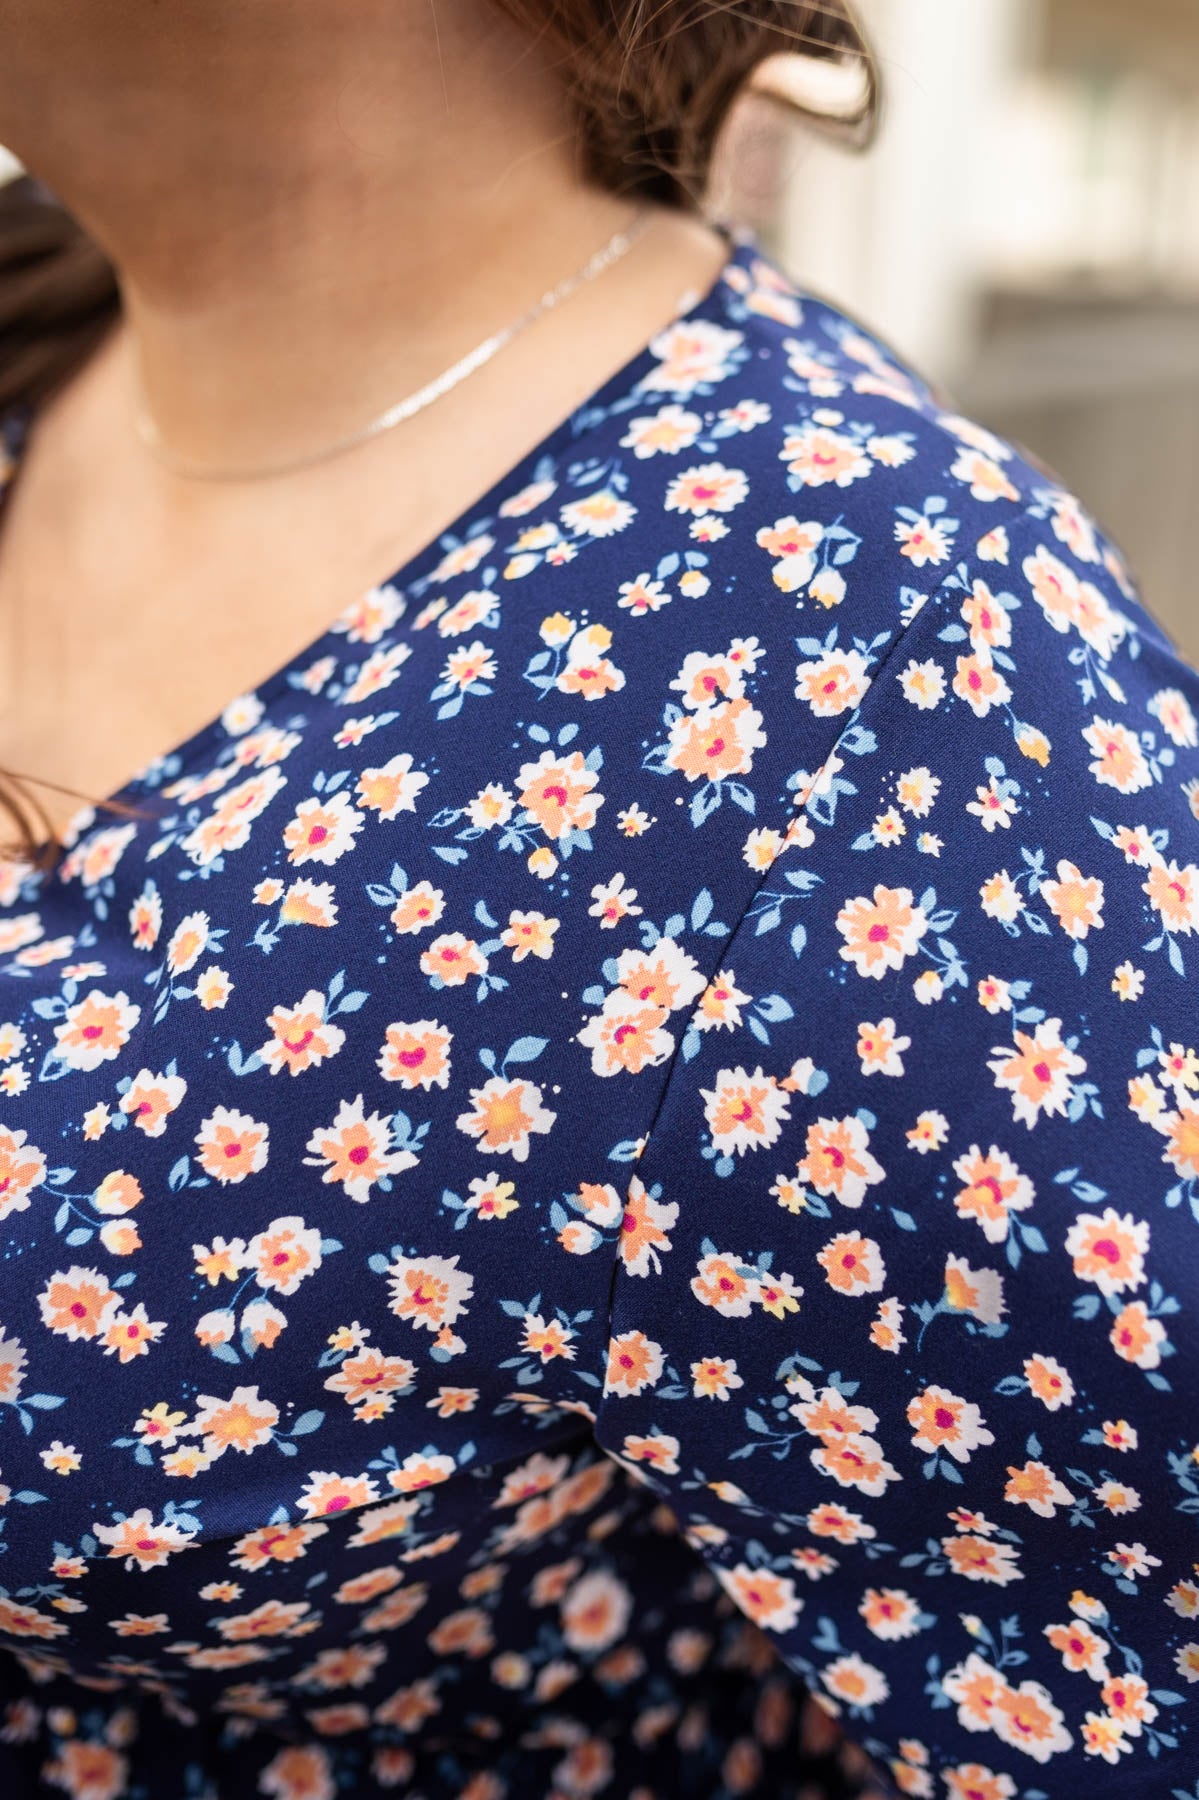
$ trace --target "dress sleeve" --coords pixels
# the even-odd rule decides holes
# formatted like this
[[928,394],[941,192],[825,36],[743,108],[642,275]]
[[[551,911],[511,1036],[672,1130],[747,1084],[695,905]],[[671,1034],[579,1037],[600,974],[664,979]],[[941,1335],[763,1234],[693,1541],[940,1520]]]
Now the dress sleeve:
[[729,1594],[904,1794],[961,1800],[1106,1800],[1199,1793],[1199,1540],[1199,1419],[1199,681],[1132,597],[1117,560],[1079,515],[994,532],[921,609],[882,666],[747,908],[686,1033],[630,1188],[597,1433],[606,1450],[662,1494]]

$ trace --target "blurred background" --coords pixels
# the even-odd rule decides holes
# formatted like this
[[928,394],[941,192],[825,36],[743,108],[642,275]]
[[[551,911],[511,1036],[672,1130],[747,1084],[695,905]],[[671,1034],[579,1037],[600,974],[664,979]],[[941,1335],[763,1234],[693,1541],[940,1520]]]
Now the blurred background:
[[737,212],[751,220],[799,283],[834,298],[952,392],[961,408],[1028,447],[1078,491],[1130,559],[1151,609],[1199,663],[1199,575],[1192,525],[1199,513],[1199,0],[858,0],[857,13],[878,52],[884,83],[884,121],[878,141],[863,158],[848,154],[758,104],[745,109],[726,159]]
[[[948,389],[960,407],[1030,449],[1080,495],[1126,552],[1148,605],[1199,664],[1199,591],[1191,520],[1199,508],[1199,0],[857,0],[856,10],[879,55],[884,85],[884,126],[870,153],[856,157],[759,101],[742,108],[729,140],[719,205],[752,223],[798,282],[838,301]],[[830,79],[811,65],[804,81]]]

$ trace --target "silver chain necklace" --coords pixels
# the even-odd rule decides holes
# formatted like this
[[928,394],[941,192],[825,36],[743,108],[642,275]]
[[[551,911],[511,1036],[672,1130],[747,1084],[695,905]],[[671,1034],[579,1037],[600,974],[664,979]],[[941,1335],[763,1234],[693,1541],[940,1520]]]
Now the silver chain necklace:
[[321,449],[262,467],[214,466],[178,456],[166,446],[153,419],[144,409],[134,419],[138,436],[159,460],[176,475],[197,480],[225,481],[262,479],[294,472],[343,453],[390,430],[419,413],[487,363],[521,332],[624,256],[649,223],[651,214],[643,208],[580,268],[542,296],[513,322],[481,343],[423,387],[398,402],[363,427]]

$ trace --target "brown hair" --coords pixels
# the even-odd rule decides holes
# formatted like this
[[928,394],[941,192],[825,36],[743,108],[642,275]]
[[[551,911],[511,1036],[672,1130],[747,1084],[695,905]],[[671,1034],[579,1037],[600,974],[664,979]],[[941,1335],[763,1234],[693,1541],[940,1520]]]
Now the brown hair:
[[[846,0],[495,0],[502,11],[549,46],[576,108],[582,173],[610,190],[694,209],[704,198],[718,137],[733,102],[767,59],[792,53],[859,64],[863,77],[861,106],[837,125],[859,143],[869,140],[878,110],[875,65]],[[23,175],[0,187],[0,413],[39,405],[84,362],[119,311],[120,300],[115,272],[104,255],[41,183]],[[43,860],[55,850],[44,811],[19,782],[0,776],[0,812],[21,854]],[[787,95],[791,111],[807,111]]]

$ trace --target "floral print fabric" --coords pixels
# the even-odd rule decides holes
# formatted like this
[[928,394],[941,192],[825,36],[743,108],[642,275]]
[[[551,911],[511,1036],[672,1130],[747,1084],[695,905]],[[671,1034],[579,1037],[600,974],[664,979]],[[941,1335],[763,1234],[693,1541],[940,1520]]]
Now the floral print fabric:
[[[951,409],[853,322],[792,286],[749,239],[736,241],[720,279],[439,540],[347,609],[320,641],[123,790],[133,816],[84,813],[56,870],[0,874],[0,1470],[3,1476],[0,1765],[7,1793],[333,1800],[334,1795],[666,1797],[891,1792],[946,1800],[1057,1800],[1196,1793],[1199,1644],[1196,1252],[1199,1233],[1199,683],[1140,605],[1117,552],[1053,477]],[[15,468],[29,419],[10,417],[5,438]]]

